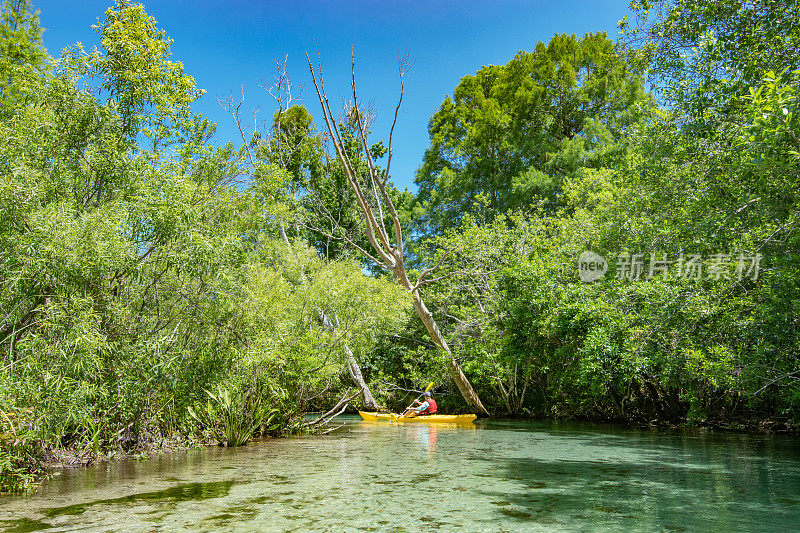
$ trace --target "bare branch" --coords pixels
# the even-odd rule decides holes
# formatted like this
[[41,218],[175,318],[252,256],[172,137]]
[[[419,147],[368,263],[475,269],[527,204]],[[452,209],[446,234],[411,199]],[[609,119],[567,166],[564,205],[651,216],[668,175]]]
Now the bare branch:
[[407,49],[402,55],[402,57],[398,51],[398,67],[400,82],[400,93],[395,110],[392,124],[389,136],[387,154],[386,176],[384,181],[389,179],[390,168],[392,157],[392,146],[393,134],[404,93],[404,76],[411,68],[413,61]]
[[335,124],[328,100],[321,88],[321,74],[319,85],[318,83],[315,70],[309,56],[307,55],[309,67],[318,98],[323,110],[323,117],[338,157],[342,163],[349,183],[354,192],[360,208],[367,219],[366,230],[368,240],[377,253],[390,268],[394,268],[396,261],[390,254],[391,250],[382,247],[375,238],[374,230],[378,225],[373,212],[365,199],[357,179],[355,170],[344,148],[338,128]]
[[345,394],[334,407],[316,419],[312,421],[304,423],[302,427],[315,426],[329,423],[328,422],[333,418],[340,415],[347,408],[347,403],[360,394],[363,390],[359,388],[354,394],[348,396],[350,389],[347,390]]
[[754,396],[765,390],[771,386],[783,380],[791,378],[792,379],[797,380],[796,376],[800,376],[800,370],[795,370],[797,371],[787,373],[773,379],[768,382],[758,390],[749,395]]
[[345,235],[340,236],[336,236],[318,227],[305,224],[301,225],[308,229],[319,233],[325,237],[331,239],[338,241],[344,241],[348,244],[367,257],[371,261],[380,267],[388,270],[392,268],[381,260],[369,253]]
[[[418,283],[420,287],[430,284],[458,275],[475,276],[475,271],[459,270],[455,271],[449,272],[440,276],[423,281],[420,283]],[[484,271],[480,273],[486,275],[494,273],[499,272],[500,269],[493,269],[495,270]]]
[[[326,435],[330,433],[343,427],[344,427],[344,424],[340,424],[340,425],[330,428],[318,434],[321,435]],[[348,405],[345,405],[340,412],[335,415],[331,418],[338,416],[344,412],[347,406]]]
[[373,188],[375,199],[380,215],[376,228],[383,245],[388,252],[392,249],[383,221],[383,213],[380,197],[375,189],[376,182],[376,177],[380,180],[370,149],[368,142],[364,124],[358,102],[355,77],[355,59],[353,50],[351,47],[351,85],[355,115],[358,127],[360,137],[364,150],[370,176],[370,180]]
[[249,160],[252,167],[255,169],[256,165],[250,149],[250,139],[247,138],[246,132],[242,125],[241,116],[241,107],[245,99],[243,85],[241,87],[241,98],[237,104],[233,98],[232,92],[229,92],[229,97],[224,100],[218,97],[217,100],[221,107],[230,114],[231,114],[239,132]]
[[413,291],[418,290],[422,283],[425,277],[429,274],[439,269],[444,259],[450,255],[451,251],[448,250],[439,260],[434,266],[427,269],[422,272],[412,290]]

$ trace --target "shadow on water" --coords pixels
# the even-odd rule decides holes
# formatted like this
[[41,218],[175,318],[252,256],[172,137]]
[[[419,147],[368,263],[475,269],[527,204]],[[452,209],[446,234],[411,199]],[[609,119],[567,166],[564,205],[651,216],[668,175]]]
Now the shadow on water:
[[667,428],[656,426],[625,425],[600,422],[550,421],[530,421],[507,419],[496,419],[488,421],[478,421],[475,425],[480,428],[525,433],[535,432],[564,437],[585,439],[589,444],[607,446],[625,446],[639,449],[643,445],[670,449],[677,443],[700,443],[706,445],[720,444],[729,447],[738,447],[747,448],[756,453],[776,448],[800,458],[800,440],[796,435],[737,432],[704,428]]

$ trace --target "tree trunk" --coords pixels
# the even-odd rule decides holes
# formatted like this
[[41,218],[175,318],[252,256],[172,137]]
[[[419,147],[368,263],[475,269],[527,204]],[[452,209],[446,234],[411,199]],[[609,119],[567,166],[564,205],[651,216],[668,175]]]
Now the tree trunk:
[[[380,410],[379,406],[372,395],[366,383],[363,378],[360,368],[349,346],[345,342],[344,348],[348,369],[351,376],[358,386],[361,388],[364,404],[366,408],[376,411]],[[320,308],[317,311],[319,321],[326,327],[334,328],[339,326],[338,317],[334,316],[332,321]],[[280,234],[283,241],[287,246],[291,246],[288,240],[284,225],[282,222],[280,225]],[[304,283],[304,276],[300,278]]]
[[[318,80],[314,66],[307,54],[309,69],[319,102],[322,109],[325,123],[338,159],[342,164],[348,181],[365,221],[364,233],[376,255],[371,254],[347,237],[343,237],[349,244],[379,266],[393,272],[397,280],[411,293],[416,313],[423,322],[433,341],[449,355],[448,371],[468,405],[480,415],[489,415],[452,354],[432,315],[423,302],[418,292],[419,284],[424,276],[437,268],[441,263],[421,274],[416,285],[411,283],[405,268],[403,253],[403,234],[402,225],[387,186],[392,153],[392,136],[402,100],[404,69],[410,66],[406,58],[400,58],[399,65],[401,88],[388,143],[388,158],[385,169],[380,173],[371,155],[370,146],[367,140],[368,130],[363,122],[358,102],[355,80],[355,57],[352,58],[352,80],[353,108],[357,119],[358,133],[369,170],[371,188],[362,188],[360,174],[356,170],[342,141],[342,136],[322,86],[321,72]],[[393,245],[385,224],[384,206],[391,217],[394,236]]]
[[[352,351],[345,342],[343,348],[345,355],[349,372],[352,378],[361,389],[363,401],[366,408],[376,411],[380,410],[380,406],[378,405],[364,379],[359,366]],[[334,329],[339,326],[338,317],[334,314],[332,319],[328,316],[320,309],[317,309],[318,320],[326,327]]]
[[287,235],[286,233],[284,224],[281,222],[279,227],[280,235],[281,237],[283,242],[288,246],[290,246]]
[[413,287],[405,274],[405,269],[402,273],[394,272],[402,285],[411,292],[414,308],[417,315],[422,321],[432,339],[439,348],[446,352],[450,359],[448,366],[448,373],[457,386],[467,404],[480,415],[489,416],[489,412],[485,408],[458,363],[455,359],[432,314],[427,308],[420,295],[418,290]]
[[353,379],[361,389],[363,401],[366,408],[375,411],[381,410],[380,408],[363,378],[362,374],[355,358],[351,350],[347,344],[345,344],[344,349],[350,374]]

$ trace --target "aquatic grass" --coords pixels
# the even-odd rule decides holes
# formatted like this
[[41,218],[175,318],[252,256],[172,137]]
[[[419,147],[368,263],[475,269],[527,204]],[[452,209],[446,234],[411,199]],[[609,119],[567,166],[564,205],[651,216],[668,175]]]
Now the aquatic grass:
[[259,395],[251,390],[232,394],[228,389],[218,385],[217,390],[213,392],[205,390],[210,399],[204,404],[188,408],[189,415],[203,427],[210,430],[213,436],[221,446],[240,446],[246,444],[257,430],[262,427],[273,429],[270,425],[280,410],[267,406]]
[[199,501],[222,497],[228,494],[234,482],[229,480],[223,481],[186,483],[173,486],[160,490],[141,493],[136,493],[114,498],[101,499],[59,507],[55,507],[42,510],[43,514],[48,518],[63,516],[79,516],[85,513],[90,507],[99,506],[121,505],[144,502],[161,502],[176,503],[184,501]]

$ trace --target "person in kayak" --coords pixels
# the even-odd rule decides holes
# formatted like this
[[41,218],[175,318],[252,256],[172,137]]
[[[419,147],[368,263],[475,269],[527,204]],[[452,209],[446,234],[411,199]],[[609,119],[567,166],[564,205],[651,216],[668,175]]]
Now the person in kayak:
[[403,416],[422,416],[434,414],[437,412],[438,408],[436,402],[432,397],[430,391],[424,393],[425,397],[425,401],[421,403],[417,400],[412,403],[412,407],[415,403],[420,405],[416,408],[413,407],[409,408]]

